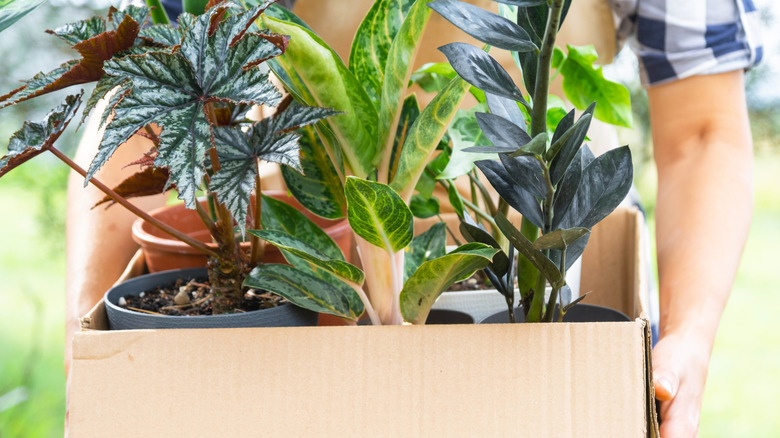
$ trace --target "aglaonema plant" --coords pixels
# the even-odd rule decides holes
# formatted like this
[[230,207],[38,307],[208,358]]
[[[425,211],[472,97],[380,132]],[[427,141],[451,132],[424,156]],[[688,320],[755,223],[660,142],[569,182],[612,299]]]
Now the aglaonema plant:
[[[627,91],[619,85],[605,80],[600,69],[592,67],[595,56],[590,49],[569,47],[568,55],[555,47],[556,36],[572,0],[500,1],[503,14],[499,15],[457,0],[436,0],[429,5],[453,24],[481,42],[496,48],[510,51],[522,72],[527,96],[517,86],[503,67],[482,49],[463,43],[452,43],[440,48],[457,74],[473,86],[484,91],[488,112],[476,112],[475,117],[484,139],[471,135],[471,144],[458,152],[498,155],[498,159],[480,159],[475,163],[499,195],[499,205],[492,209],[487,219],[501,233],[497,236],[490,233],[461,208],[461,232],[468,240],[486,243],[498,249],[505,240],[511,244],[506,252],[500,251],[484,271],[498,290],[506,297],[512,322],[516,287],[519,292],[525,321],[552,321],[557,308],[560,319],[581,297],[573,298],[565,279],[566,271],[584,250],[591,228],[616,208],[630,190],[633,174],[631,155],[627,146],[612,150],[596,159],[584,141],[593,113],[611,123],[625,125],[631,123]],[[564,90],[568,98],[585,110],[576,121],[574,110],[563,115],[556,104],[551,110],[548,104],[551,72],[554,66],[564,77]],[[509,206],[523,216],[519,229],[506,218]],[[455,163],[468,171],[470,161]],[[547,298],[545,293],[547,284],[553,289]],[[512,262],[516,251],[519,255],[517,265]]]
[[[282,248],[292,266],[263,265],[253,271],[249,280],[253,285],[274,291],[288,298],[310,303],[318,299],[311,291],[314,285],[323,290],[353,290],[352,300],[362,298],[373,324],[399,324],[404,320],[415,323],[423,323],[436,297],[453,283],[484,267],[496,252],[494,248],[478,242],[467,244],[448,254],[444,254],[444,229],[438,226],[413,241],[413,219],[409,206],[417,183],[470,86],[459,78],[452,79],[424,109],[420,110],[415,97],[407,93],[413,58],[431,13],[425,0],[377,0],[357,30],[347,64],[301,20],[288,11],[279,9],[261,18],[263,28],[292,37],[285,53],[268,64],[299,103],[333,108],[344,113],[318,123],[304,137],[301,160],[305,175],[282,171],[289,189],[302,204],[317,214],[331,218],[347,216],[357,240],[362,271],[330,257],[307,243],[305,237],[288,230],[284,233],[265,230],[254,234]],[[355,316],[339,315],[353,321]]]
[[[248,30],[272,1],[247,10],[226,2],[208,8],[203,15],[181,14],[177,28],[168,24],[145,25],[149,14],[148,8],[130,7],[122,11],[111,8],[107,19],[95,17],[49,31],[75,48],[83,58],[67,62],[51,72],[39,74],[0,99],[2,107],[77,84],[97,82],[84,110],[85,118],[103,98],[108,103],[100,121],[105,130],[98,151],[87,171],[81,168],[53,145],[78,110],[82,95],[69,96],[61,106],[53,110],[42,123],[27,122],[11,139],[8,154],[0,160],[0,177],[42,152],[50,151],[106,194],[106,201],[118,203],[169,234],[208,255],[214,313],[225,313],[239,307],[244,295],[242,284],[249,271],[261,261],[263,241],[254,238],[250,255],[242,253],[235,237],[248,227],[261,229],[262,206],[272,201],[250,203],[252,192],[261,190],[258,160],[277,162],[301,171],[298,128],[338,113],[334,110],[300,105],[282,97],[261,65],[284,52],[289,39],[282,35]],[[157,220],[135,207],[126,198],[162,192],[174,187],[187,207],[196,210],[217,244],[213,248]],[[136,134],[147,136],[154,146],[136,162],[143,169],[114,189],[105,186],[94,175],[124,142]],[[278,106],[274,116],[255,122],[246,118],[247,110],[256,105]],[[209,202],[207,209],[196,198],[196,192],[203,189]]]

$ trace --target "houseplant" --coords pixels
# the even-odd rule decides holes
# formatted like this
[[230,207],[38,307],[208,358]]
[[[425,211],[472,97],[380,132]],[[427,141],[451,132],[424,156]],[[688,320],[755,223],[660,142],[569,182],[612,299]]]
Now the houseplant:
[[[107,20],[96,17],[50,31],[77,49],[83,57],[46,74],[40,74],[0,99],[4,106],[77,84],[97,81],[95,91],[87,103],[84,118],[101,98],[108,97],[108,107],[102,116],[105,132],[99,151],[89,170],[82,170],[52,145],[75,114],[81,102],[81,95],[70,96],[41,123],[28,123],[12,137],[8,155],[0,161],[0,176],[40,153],[50,151],[107,194],[110,201],[118,203],[209,256],[209,277],[214,296],[212,307],[214,313],[231,312],[243,299],[242,283],[245,275],[262,258],[262,244],[257,239],[249,256],[237,251],[235,225],[243,233],[248,223],[260,228],[262,201],[252,213],[246,212],[252,190],[261,186],[256,171],[258,158],[298,167],[297,127],[337,113],[328,109],[303,107],[281,96],[258,65],[284,51],[287,40],[284,36],[247,31],[249,27],[268,5],[263,5],[244,11],[234,5],[224,3],[211,8],[199,17],[185,13],[180,17],[178,29],[168,25],[142,26],[150,11],[146,8],[130,7],[122,11],[111,9]],[[162,190],[174,185],[187,206],[196,209],[218,245],[213,249],[150,217],[127,202],[128,197]],[[153,141],[155,147],[137,162],[144,169],[114,191],[91,177],[124,141],[139,131]],[[252,123],[244,117],[250,106],[261,104],[278,105],[276,116]],[[210,211],[195,201],[196,189],[206,188]],[[160,129],[151,129],[154,122]]]
[[[551,321],[558,308],[559,319],[584,296],[572,297],[565,279],[566,270],[583,252],[591,228],[616,208],[630,189],[633,174],[630,151],[627,146],[612,150],[596,159],[584,143],[596,102],[589,104],[577,121],[573,110],[552,124],[552,136],[547,139],[551,116],[548,103],[551,66],[564,75],[564,92],[579,107],[593,99],[610,105],[599,114],[613,123],[626,124],[628,120],[619,104],[628,93],[618,85],[604,80],[600,70],[591,67],[596,55],[583,56],[584,50],[570,47],[568,55],[555,47],[557,32],[570,5],[571,0],[503,2],[515,7],[502,6],[502,17],[458,0],[436,0],[429,5],[453,24],[484,43],[511,52],[523,74],[523,79],[528,95],[527,99],[500,64],[484,51],[464,43],[453,43],[440,48],[456,72],[468,82],[485,92],[489,113],[478,111],[475,115],[483,136],[494,145],[464,148],[465,152],[496,153],[500,160],[480,160],[475,163],[500,196],[499,206],[491,212],[499,235],[493,237],[461,208],[461,232],[469,241],[479,241],[501,249],[500,239],[511,242],[507,253],[500,252],[484,271],[499,291],[506,297],[511,322],[514,318],[515,275],[526,322]],[[524,215],[519,229],[507,219],[508,206]],[[584,70],[595,86],[577,86]],[[545,287],[548,283],[553,288],[545,302]],[[513,259],[515,250],[520,254],[516,268]]]
[[[149,10],[132,7],[122,11],[110,10],[108,22],[98,17],[52,31],[73,45],[85,58],[73,61],[48,74],[40,74],[0,100],[4,106],[74,84],[97,80],[96,90],[87,103],[87,114],[102,97],[108,97],[108,106],[101,118],[106,130],[92,166],[85,172],[52,145],[76,112],[81,96],[71,96],[41,124],[28,124],[12,138],[9,154],[0,163],[0,176],[39,153],[49,150],[106,193],[109,201],[120,203],[157,227],[209,255],[209,275],[213,313],[229,313],[243,300],[243,284],[275,291],[304,308],[356,320],[368,302],[361,288],[364,274],[345,261],[341,250],[301,213],[266,196],[248,213],[251,191],[260,189],[257,159],[272,160],[300,170],[297,128],[339,113],[333,110],[301,105],[288,96],[284,100],[257,65],[281,54],[288,48],[289,37],[267,32],[248,32],[250,26],[272,2],[266,2],[243,11],[229,2],[210,7],[199,17],[184,12],[179,18],[179,28],[161,24],[142,29]],[[161,191],[173,185],[186,206],[196,210],[217,243],[215,250],[167,226],[127,203],[126,197]],[[122,143],[140,130],[156,147],[136,162],[145,168],[113,191],[92,176]],[[439,282],[442,288],[488,263],[495,250],[482,244],[471,244],[420,269],[416,282]],[[389,209],[407,208],[388,186],[356,178],[347,180],[346,198],[352,197],[350,223],[370,220],[384,201]],[[282,265],[263,265],[262,274],[246,275],[262,258],[263,246],[256,234],[273,235],[283,230],[307,245],[303,254],[299,248],[288,248],[290,262],[299,270]],[[244,118],[251,105],[278,104],[275,115],[254,123]],[[398,223],[389,244],[398,251],[411,241],[410,223]],[[251,225],[253,248],[247,258],[237,249],[234,225],[242,235]],[[321,288],[272,288],[281,273],[292,275],[299,284],[318,284]],[[195,199],[195,192],[200,186],[206,190],[210,212]],[[434,267],[450,267],[449,275],[431,278]],[[366,196],[378,196],[380,205],[368,205]],[[336,116],[365,117],[358,112]],[[337,276],[348,281],[327,284]],[[162,131],[151,128],[154,122]],[[292,284],[286,277],[281,283]]]

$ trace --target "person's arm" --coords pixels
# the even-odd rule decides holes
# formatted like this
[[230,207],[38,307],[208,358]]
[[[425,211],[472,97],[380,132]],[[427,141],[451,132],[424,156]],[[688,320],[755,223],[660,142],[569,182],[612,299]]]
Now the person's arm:
[[657,397],[661,400],[661,434],[664,438],[696,436],[711,351],[721,315],[731,290],[749,228],[752,211],[752,143],[745,101],[743,71],[735,71],[721,74],[697,76],[648,88],[656,163],[658,171],[658,195],[656,209],[656,224],[660,303],[660,339],[653,351],[654,377]]
[[[138,246],[131,238],[131,225],[136,217],[120,205],[92,207],[104,198],[104,194],[92,185],[84,187],[84,178],[72,171],[69,179],[66,224],[66,326],[65,371],[69,375],[72,350],[72,336],[79,328],[79,319],[91,309],[122,273]],[[151,142],[140,136],[134,136],[125,144],[120,147],[96,177],[110,187],[114,187],[126,178],[138,171],[138,166],[123,167],[138,159],[151,148]],[[97,150],[100,138],[96,128],[100,117],[92,117],[85,127],[84,134],[74,160],[85,169],[89,165]],[[147,211],[163,205],[165,201],[164,195],[131,199],[134,204]],[[100,114],[103,108],[98,108],[95,113]]]

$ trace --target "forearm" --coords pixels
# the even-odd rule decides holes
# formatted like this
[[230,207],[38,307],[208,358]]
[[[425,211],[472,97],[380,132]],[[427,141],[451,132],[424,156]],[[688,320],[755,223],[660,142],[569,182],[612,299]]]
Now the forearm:
[[661,336],[680,336],[709,358],[719,320],[731,289],[748,232],[752,207],[752,144],[746,112],[742,71],[717,75],[696,77],[648,89],[653,120],[653,133],[659,185],[656,212],[656,226],[661,312]]

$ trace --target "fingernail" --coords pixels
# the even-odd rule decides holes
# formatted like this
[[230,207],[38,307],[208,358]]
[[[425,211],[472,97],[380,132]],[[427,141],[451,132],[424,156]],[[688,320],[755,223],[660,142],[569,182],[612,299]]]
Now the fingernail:
[[664,390],[665,394],[658,390],[658,398],[665,401],[674,397],[676,392],[674,387],[672,383],[668,379],[664,377],[659,377],[661,378],[656,379],[656,385],[661,387]]

